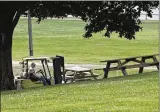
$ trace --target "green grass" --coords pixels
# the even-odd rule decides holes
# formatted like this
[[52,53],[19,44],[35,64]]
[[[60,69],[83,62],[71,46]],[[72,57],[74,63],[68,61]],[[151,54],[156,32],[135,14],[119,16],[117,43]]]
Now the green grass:
[[[109,59],[127,57],[131,56],[146,55],[156,53],[158,52],[158,21],[144,21],[142,26],[144,27],[142,31],[137,33],[136,35],[136,39],[134,40],[127,40],[123,38],[118,38],[118,35],[114,33],[111,36],[111,38],[103,37],[102,34],[104,33],[100,33],[94,34],[93,38],[86,39],[81,36],[85,33],[84,28],[85,24],[83,21],[77,20],[45,20],[43,21],[39,24],[37,24],[35,19],[32,21],[33,25],[33,40],[34,56],[48,56],[63,55],[65,58],[65,62],[68,63],[99,63],[100,60],[104,60]],[[28,46],[27,19],[20,19],[20,21],[17,26],[14,33],[13,46],[13,60],[20,60],[24,57],[27,57],[29,54],[28,50]]]
[[4,112],[61,112],[158,112],[158,72],[149,72],[149,73],[133,75],[129,76],[106,79],[95,81],[89,81],[69,84],[53,86],[41,87],[27,89],[19,91],[5,91],[1,93],[1,107],[2,105],[1,111]]
[[[124,77],[119,77],[106,79],[95,81],[89,81],[69,84],[52,86],[42,87],[40,84],[40,87],[33,87],[19,91],[8,91],[2,92],[1,101],[2,105],[1,106],[3,112],[71,112],[158,112],[158,72],[150,72],[148,73],[131,75]],[[153,53],[158,53],[158,21],[143,21],[143,31],[136,34],[136,40],[127,40],[123,38],[118,38],[117,34],[112,34],[110,38],[103,37],[101,33],[94,34],[93,38],[86,39],[81,36],[84,34],[84,29],[85,23],[81,21],[77,20],[45,20],[38,24],[37,24],[35,19],[31,22],[33,22],[33,30],[34,56],[48,56],[63,55],[65,58],[65,63],[97,63],[101,60],[126,57],[133,56],[155,54]],[[16,28],[14,33],[13,46],[13,60],[20,60],[24,57],[28,57],[28,46],[27,19],[20,19],[20,21]],[[123,74],[119,71],[109,72],[109,77],[120,76]],[[133,74],[137,73],[137,70],[127,70],[129,74]],[[100,74],[104,73],[101,71],[94,71]],[[33,86],[29,81],[27,86]],[[150,69],[145,71],[151,71]]]

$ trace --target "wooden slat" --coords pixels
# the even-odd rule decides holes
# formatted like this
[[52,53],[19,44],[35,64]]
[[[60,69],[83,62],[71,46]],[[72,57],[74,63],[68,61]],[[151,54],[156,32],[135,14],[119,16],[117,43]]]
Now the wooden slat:
[[154,62],[152,63],[140,64],[128,65],[120,67],[112,67],[108,70],[110,71],[119,70],[121,70],[121,68],[127,68],[125,69],[135,68],[146,67],[151,66],[155,66],[160,63],[156,62]]
[[[141,65],[143,63],[145,63],[146,58],[142,57],[141,61]],[[139,69],[139,73],[143,73],[143,67],[140,67]]]
[[136,59],[135,60],[131,60],[138,63],[142,63],[142,61],[140,61]]
[[83,81],[92,80],[89,78],[83,78],[79,79],[75,79],[75,81]]
[[80,76],[78,74],[73,81],[74,76],[66,76],[65,81],[66,79],[66,83],[68,79],[69,81],[71,78],[72,82],[75,80],[75,81],[82,80],[86,80],[93,77],[94,79],[94,77],[98,77],[100,75],[91,75],[93,76],[90,75]]
[[126,60],[122,63],[121,64],[123,65],[128,64],[126,63],[130,62],[130,60]]
[[[153,60],[154,62],[158,62],[157,58],[155,57],[157,56],[153,56]],[[159,64],[156,65],[156,66],[159,71]]]
[[126,58],[114,59],[101,61],[99,62],[108,62],[109,61],[110,62],[120,60],[128,60],[136,58],[140,58],[145,57],[147,59],[148,58],[152,58],[154,56],[158,56],[160,54],[152,54],[154,55],[150,55],[138,56]]
[[67,71],[78,72],[90,72],[92,70],[90,69],[76,66],[74,67],[64,69]]
[[86,76],[79,76],[75,77],[79,79],[80,78],[87,78],[98,77],[98,75],[91,75],[93,76],[89,75],[84,75]]
[[30,57],[28,58],[23,58],[24,61],[31,60],[46,60],[50,58],[48,57]]
[[158,62],[154,62],[152,63],[140,64],[133,65],[123,66],[127,68],[125,69],[133,68],[142,67],[155,66],[157,63],[158,65]]
[[92,70],[104,70],[106,68],[95,68]]
[[104,71],[104,78],[107,78],[108,77],[108,73],[110,68],[110,64],[112,63],[108,62],[105,69],[103,69]]
[[99,61],[102,62],[107,62],[116,63],[119,62],[117,61],[121,59],[113,59],[111,60]]
[[157,56],[153,56],[153,58],[154,62],[158,62],[158,61],[156,57]]
[[130,62],[131,61],[139,63],[143,63],[135,58],[130,58],[132,59],[127,59],[121,64],[124,65]]
[[122,69],[121,70],[124,76],[128,75],[125,69],[127,68],[122,68],[122,65],[120,59],[118,62],[118,67]]
[[75,76],[65,76],[66,79],[70,78],[68,79],[70,79],[74,77]]

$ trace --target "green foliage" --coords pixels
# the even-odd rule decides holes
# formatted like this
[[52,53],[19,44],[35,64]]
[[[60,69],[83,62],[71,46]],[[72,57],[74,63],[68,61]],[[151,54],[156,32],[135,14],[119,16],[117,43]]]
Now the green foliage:
[[139,18],[141,11],[145,11],[149,17],[152,17],[152,13],[151,9],[154,7],[158,7],[159,3],[158,1],[154,2],[146,1],[107,1],[99,3],[101,2],[94,3],[96,2],[89,4],[85,4],[84,7],[86,6],[87,7],[84,12],[86,12],[86,13],[85,17],[88,22],[88,23],[85,27],[86,30],[85,37],[89,37],[93,35],[91,34],[94,33],[99,32],[105,30],[105,32],[104,36],[110,37],[110,34],[114,32],[118,33],[119,35],[119,37],[124,37],[128,39],[135,39],[135,33],[140,31],[142,28],[141,26],[140,28],[141,21]]
[[1,107],[2,112],[29,112],[33,111],[44,112],[49,112],[53,111],[58,112],[97,112],[95,111],[102,112],[154,112],[158,112],[158,72],[149,72],[151,73],[139,74],[130,76],[113,78],[100,80],[96,81],[89,81],[69,84],[52,86],[32,88],[19,91],[6,91],[1,93]]
[[105,30],[104,36],[110,37],[110,34],[114,32],[118,33],[120,37],[124,37],[128,39],[135,39],[135,33],[140,31],[143,27],[140,27],[141,21],[139,18],[141,11],[142,11],[146,12],[149,17],[152,17],[152,13],[151,9],[154,7],[158,7],[159,3],[158,1],[95,1],[83,2],[83,1],[57,2],[47,2],[43,1],[45,2],[38,2],[34,5],[31,5],[30,10],[31,10],[31,14],[33,17],[37,17],[39,22],[43,19],[50,17],[62,18],[67,16],[68,15],[78,16],[84,21],[88,23],[85,26],[86,34],[85,32],[84,37],[91,37],[93,32],[94,33],[100,32],[104,30]]
[[95,2],[91,1],[86,2],[82,1],[60,1],[62,2],[56,1],[42,1],[44,2],[38,1],[34,1],[36,2],[13,2],[13,4],[8,2],[4,2],[0,4],[1,5],[10,6],[12,10],[16,11],[20,14],[25,14],[25,10],[26,12],[30,8],[31,16],[34,17],[38,18],[38,22],[49,17],[53,17],[60,18],[67,17],[67,15],[72,15],[80,18],[87,23],[85,26],[86,34],[85,32],[84,37],[91,37],[93,33],[101,32],[101,31],[105,30],[104,36],[110,37],[110,34],[114,32],[118,33],[119,37],[124,37],[128,39],[135,39],[135,33],[140,31],[143,27],[140,27],[141,21],[139,18],[141,11],[142,11],[146,12],[149,17],[152,17],[152,7],[157,8],[160,2],[156,1],[93,1]]

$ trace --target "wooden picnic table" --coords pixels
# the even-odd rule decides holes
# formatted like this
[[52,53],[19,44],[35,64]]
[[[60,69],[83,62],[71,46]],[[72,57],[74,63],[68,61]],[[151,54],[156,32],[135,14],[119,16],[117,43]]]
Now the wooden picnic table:
[[[124,76],[128,75],[126,69],[137,68],[139,68],[139,73],[142,73],[144,68],[145,67],[152,66],[156,66],[159,71],[159,62],[156,57],[157,56],[160,54],[154,54],[152,55],[139,56],[126,58],[116,59],[109,60],[99,61],[102,63],[106,63],[106,67],[104,69],[103,67],[104,73],[104,78],[107,78],[108,76],[109,71],[117,70],[121,70]],[[135,62],[139,64],[133,64],[133,63],[129,65],[126,65],[130,62],[132,62],[130,61]],[[114,63],[117,63],[118,65],[114,67],[113,67],[110,65]],[[153,59],[151,60],[149,61],[151,62],[147,62],[145,61],[150,59]]]
[[[82,80],[80,79],[84,80],[82,79],[86,80],[86,78],[91,78],[91,77],[95,79],[95,80],[98,78],[95,78],[99,75],[95,75],[92,71],[92,70],[88,68],[84,68],[77,66],[69,68],[67,68],[65,69],[63,75],[63,79],[65,82],[66,83],[68,79],[71,79],[72,83],[74,81]],[[73,72],[72,74],[68,75],[66,74],[68,71]]]

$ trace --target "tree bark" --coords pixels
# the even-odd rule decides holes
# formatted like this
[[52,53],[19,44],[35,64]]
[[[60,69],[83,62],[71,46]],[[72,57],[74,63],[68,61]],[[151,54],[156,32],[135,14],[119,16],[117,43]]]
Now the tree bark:
[[1,75],[0,73],[1,79],[1,90],[10,90],[15,89],[14,83],[14,79],[12,65],[12,36],[13,32],[12,34],[13,31],[9,31],[9,30],[6,32],[1,33],[1,38],[0,42],[1,40],[0,55],[0,67],[1,73],[0,71]]
[[11,90],[15,89],[14,78],[12,66],[12,42],[13,32],[15,27],[18,22],[20,16],[17,12],[12,10],[11,12],[7,12],[7,15],[5,12],[4,14],[0,19],[0,72],[1,86],[1,90]]

